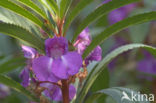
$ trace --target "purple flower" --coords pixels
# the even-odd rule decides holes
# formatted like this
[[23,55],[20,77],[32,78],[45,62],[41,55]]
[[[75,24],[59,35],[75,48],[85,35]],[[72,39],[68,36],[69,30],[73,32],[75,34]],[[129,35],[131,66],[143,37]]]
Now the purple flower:
[[30,80],[29,73],[29,69],[28,68],[24,68],[20,74],[20,78],[22,79],[22,83],[20,84],[24,87],[27,87],[29,84]]
[[22,46],[22,50],[24,54],[25,59],[26,58],[31,59],[35,58],[35,57],[37,53],[37,51],[35,49],[28,46],[22,45],[21,48]]
[[156,58],[155,58],[149,53],[145,51],[144,54],[144,59],[140,60],[137,65],[137,70],[139,70],[141,72],[152,74],[154,74],[155,76],[156,72]]
[[[62,99],[62,93],[60,87],[56,85],[51,85],[53,84],[45,83],[47,84],[42,84],[42,86],[47,87],[45,88],[49,88],[44,91],[45,96],[46,96],[55,101],[62,101],[63,97]],[[74,86],[73,85],[69,85],[69,98],[71,101],[74,97],[76,93],[76,90]]]
[[[124,6],[114,10],[108,14],[108,19],[111,25],[112,24],[113,24],[122,20],[127,17],[130,12],[134,9],[136,5],[134,4],[131,4]],[[109,2],[113,0],[106,0],[102,3],[104,4]]]
[[102,58],[101,53],[102,55],[102,50],[100,46],[97,46],[89,55],[85,60],[85,63],[88,65],[90,61],[100,61]]
[[77,52],[73,51],[68,51],[68,43],[66,39],[62,37],[53,37],[55,38],[50,38],[45,41],[46,56],[41,56],[33,60],[33,64],[32,65],[33,71],[38,79],[38,80],[43,81],[47,81],[56,82],[61,79],[68,79],[70,75],[71,76],[72,76],[78,73],[80,68],[82,65],[82,57]]
[[27,65],[22,71],[20,74],[20,79],[21,77],[22,81],[21,85],[25,87],[27,87],[29,85],[31,77],[30,79],[29,74],[29,73],[31,69],[32,65],[32,61],[37,55],[38,54],[36,50],[35,49],[28,46],[23,45],[21,46],[22,48],[22,52],[23,50],[24,57],[28,59],[27,61]]
[[[77,52],[82,55],[84,51],[87,47],[88,46],[89,46],[91,42],[90,31],[89,33],[89,28],[87,28],[83,30],[78,37],[74,45],[77,49]],[[94,61],[100,61],[102,57],[101,54],[102,54],[102,50],[100,46],[97,46],[89,55],[85,60],[85,61],[88,66],[89,62]]]
[[45,56],[41,56],[41,57],[34,59],[32,66],[33,71],[35,75],[39,81],[45,81],[56,82],[60,79],[58,78],[53,74],[51,68],[52,70],[52,65],[53,59]]
[[78,37],[77,40],[74,45],[77,49],[78,53],[81,54],[83,53],[87,46],[89,46],[89,45],[91,42],[90,32],[88,27],[82,31]]
[[96,61],[100,61],[101,59],[101,57],[102,51],[100,46],[97,46],[90,54],[87,58],[88,59],[92,61],[95,60]]
[[4,98],[9,95],[10,91],[10,89],[6,86],[2,84],[0,84],[0,99]]
[[111,25],[112,24],[113,24],[117,22],[122,20],[127,17],[127,14],[125,9],[123,8],[125,7],[121,7],[121,8],[115,10],[109,13],[108,18],[108,19]]

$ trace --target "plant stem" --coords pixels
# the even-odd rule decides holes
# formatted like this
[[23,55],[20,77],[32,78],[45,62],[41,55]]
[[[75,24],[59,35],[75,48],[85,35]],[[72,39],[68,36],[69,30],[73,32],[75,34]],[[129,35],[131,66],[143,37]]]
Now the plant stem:
[[61,87],[63,99],[63,103],[69,103],[69,87],[68,80],[64,80],[60,81],[62,82],[62,89]]

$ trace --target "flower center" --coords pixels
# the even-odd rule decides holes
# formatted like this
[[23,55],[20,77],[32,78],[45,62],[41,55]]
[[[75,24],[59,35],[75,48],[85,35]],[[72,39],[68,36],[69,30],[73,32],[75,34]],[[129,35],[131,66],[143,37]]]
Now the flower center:
[[54,45],[50,50],[50,56],[54,58],[58,58],[62,56],[63,55],[65,51],[62,46],[58,45]]

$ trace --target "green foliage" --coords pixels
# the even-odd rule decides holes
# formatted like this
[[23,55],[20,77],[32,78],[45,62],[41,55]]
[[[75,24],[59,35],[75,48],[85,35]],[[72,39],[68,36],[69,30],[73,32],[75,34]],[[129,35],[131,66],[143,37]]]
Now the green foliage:
[[21,85],[17,82],[6,76],[0,74],[0,83],[2,83],[8,86],[9,86],[9,87],[14,89],[20,93],[21,93],[28,97],[32,100],[34,101],[38,101],[39,100],[35,97],[37,96],[35,96],[30,92],[27,90]]
[[27,6],[33,10],[38,14],[45,19],[47,18],[45,13],[35,4],[30,0],[16,0],[22,3]]
[[4,22],[16,25],[18,25],[28,30],[32,33],[36,35],[40,35],[38,36],[42,37],[42,33],[41,35],[39,28],[37,26],[27,19],[24,18],[19,15],[18,15],[15,13],[8,10],[4,8],[1,8],[0,6],[0,20]]
[[[12,93],[6,98],[1,101],[1,103],[28,103],[28,102],[27,98],[23,95],[17,92],[12,90]],[[24,100],[24,101],[23,102],[23,100]]]
[[88,5],[94,1],[95,0],[81,0],[74,8],[69,15],[69,16],[66,21],[64,29],[65,33],[66,32],[72,22],[79,13]]
[[[141,24],[133,26],[129,28],[130,32],[130,36],[133,43],[142,43],[145,39],[146,38],[149,31],[149,27],[150,23],[143,23],[145,24]],[[137,34],[142,34],[140,35]]]
[[133,91],[134,95],[137,95],[138,93],[136,91],[129,89],[121,87],[111,87],[113,88],[109,88],[107,89],[101,90],[97,92],[91,96],[93,98],[89,98],[93,100],[94,100],[101,96],[102,94],[106,94],[110,96],[118,103],[151,103],[147,101],[146,101],[145,97],[143,97],[143,101],[132,101],[125,99],[122,100],[123,94],[123,90],[125,94],[126,93],[129,98],[131,99],[131,94]]
[[41,3],[42,4],[51,12],[54,17],[55,13],[58,15],[59,15],[59,9],[55,1],[53,0],[39,0]]
[[[6,73],[15,69],[17,69],[17,68],[25,65],[25,58],[21,57],[17,57],[15,58],[16,57],[12,58],[3,63],[0,64],[0,74],[5,73]],[[4,57],[4,59],[5,59],[5,58]]]
[[83,20],[82,20],[77,29],[75,32],[74,36],[72,40],[72,42],[74,42],[79,34],[90,24],[104,15],[113,10],[120,7],[134,2],[138,1],[140,0],[125,0],[127,1],[123,0],[115,0],[110,2],[109,2],[100,6],[91,13]]
[[156,12],[152,11],[154,12],[152,12],[141,14],[127,18],[115,24],[114,24],[106,29],[95,37],[91,43],[87,48],[83,54],[83,59],[85,59],[88,55],[95,47],[101,43],[106,39],[116,33],[130,26],[146,22],[151,21],[156,19]]
[[[5,58],[5,54],[6,55],[14,53],[17,49],[16,44],[15,44],[13,39],[12,39],[8,36],[4,35],[0,33],[0,56],[4,56]],[[1,58],[0,57],[0,59],[1,59]]]
[[35,16],[30,12],[23,8],[12,2],[8,0],[1,0],[0,5],[2,7],[12,11],[18,14],[19,15],[20,15],[26,18],[31,21],[38,26],[42,28],[43,27],[43,23],[40,19]]
[[[15,38],[43,52],[44,52],[44,44],[41,38],[40,30],[41,28],[49,33],[49,37],[51,37],[52,32],[57,34],[62,29],[64,30],[64,34],[66,33],[74,19],[79,15],[82,10],[95,0],[80,0],[76,6],[71,11],[68,16],[67,16],[72,0],[15,0],[16,2],[9,0],[1,0],[0,5],[0,20],[3,22],[0,22],[0,32]],[[82,88],[76,98],[76,103],[82,103],[84,102],[89,103],[93,103],[94,101],[99,102],[104,102],[105,98],[105,94],[112,96],[118,103],[121,103],[121,95],[123,90],[128,93],[131,91],[129,89],[121,88],[116,88],[104,89],[109,87],[109,74],[107,69],[105,69],[107,64],[114,58],[124,52],[136,48],[144,48],[151,52],[152,54],[156,56],[156,48],[147,45],[139,44],[129,44],[131,45],[126,45],[116,49],[104,57],[102,61],[95,66],[91,71],[86,80]],[[150,21],[156,20],[156,11],[147,13],[141,14],[127,18],[107,28],[102,32],[96,36],[91,43],[87,48],[83,54],[83,59],[85,59],[94,48],[101,43],[106,39],[116,33],[130,26]],[[87,16],[80,22],[72,40],[72,44],[76,40],[77,36],[89,25],[95,21],[103,22],[101,18],[106,16],[109,12],[122,6],[135,2],[140,0],[113,0],[106,4],[102,5],[97,8]],[[17,67],[25,65],[23,56],[17,58],[13,58],[0,64],[0,82],[10,87],[27,96],[32,100],[37,101],[36,97],[32,93],[28,91],[18,83],[10,78],[6,76],[2,75],[2,73],[6,73],[17,68]],[[65,23],[64,28],[59,27],[62,22],[65,18]],[[92,96],[85,98],[90,89]],[[94,95],[93,92],[97,92]],[[104,99],[98,99],[102,97]],[[1,58],[4,59],[3,55]],[[21,6],[24,5],[25,7]]]
[[110,87],[109,86],[109,72],[107,68],[103,71],[102,71],[96,80],[97,81],[94,81],[93,85],[92,83],[91,91],[94,92],[95,92],[102,89]]
[[103,71],[108,63],[114,58],[123,53],[124,52],[125,52],[132,49],[139,48],[144,48],[146,49],[154,55],[156,56],[156,48],[146,45],[140,44],[128,44],[130,45],[126,45],[118,48],[113,51],[105,56],[102,60],[102,61],[97,64],[92,70],[88,76],[82,89],[79,95],[78,96],[77,101],[81,102],[79,103],[83,102],[85,97],[88,92],[88,91],[91,87],[92,85],[100,75]]
[[0,32],[15,38],[23,41],[27,43],[33,47],[38,49],[42,51],[44,51],[44,45],[42,41],[39,39],[41,38],[39,38],[28,31],[24,29],[19,26],[17,26],[12,24],[2,23],[1,21],[0,26]]
[[67,12],[70,7],[70,3],[71,4],[73,0],[61,0],[60,7],[60,16],[63,20],[63,16],[64,18]]
[[[107,68],[103,70],[97,78],[92,85],[90,89],[92,91],[90,92],[94,92],[93,93],[106,88],[109,88],[109,72]],[[106,95],[100,95],[100,96],[97,100],[98,103],[103,103],[105,101],[106,97]],[[94,103],[95,102],[93,98],[96,98],[92,96],[89,96],[85,102],[86,103]]]
[[[145,39],[148,35],[150,27],[151,22],[150,24],[150,22],[147,22],[142,24],[136,25],[129,27],[129,33],[131,40],[131,42],[136,43],[143,43]],[[147,12],[152,11],[148,9],[150,8],[145,7],[147,8],[143,7],[145,8],[137,8],[129,15],[134,15]],[[142,35],[137,35],[137,34],[141,34]]]

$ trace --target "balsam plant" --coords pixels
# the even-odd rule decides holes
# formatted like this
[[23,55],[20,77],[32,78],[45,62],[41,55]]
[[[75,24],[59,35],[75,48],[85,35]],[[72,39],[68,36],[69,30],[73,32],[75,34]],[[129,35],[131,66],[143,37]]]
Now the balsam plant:
[[[99,99],[104,94],[111,96],[117,103],[128,102],[127,100],[122,101],[122,91],[124,91],[129,95],[132,90],[120,87],[102,88],[98,86],[102,82],[108,84],[107,80],[101,79],[107,74],[105,68],[110,61],[117,56],[126,51],[137,48],[143,48],[147,50],[156,56],[156,48],[147,45],[141,44],[130,44],[122,46],[107,54],[103,59],[101,55],[102,51],[99,45],[105,41],[106,39],[120,31],[131,26],[150,21],[156,20],[156,12],[154,11],[149,12],[129,17],[114,24],[108,27],[103,31],[95,36],[92,40],[89,31],[88,26],[94,22],[98,20],[102,20],[101,17],[116,9],[129,4],[140,1],[138,0],[113,0],[107,3],[102,4],[90,13],[84,19],[80,21],[76,29],[73,34],[72,41],[68,37],[68,32],[71,24],[76,18],[83,10],[87,6],[95,0],[80,0],[71,10],[71,4],[76,1],[72,0],[0,0],[0,15],[4,16],[0,20],[0,33],[8,35],[19,40],[21,44],[21,46],[24,56],[27,60],[26,65],[20,75],[21,79],[23,80],[21,84],[8,77],[5,73],[11,70],[16,67],[20,66],[24,64],[23,58],[19,58],[15,60],[11,60],[5,64],[0,67],[5,67],[5,69],[1,68],[0,73],[0,82],[24,94],[30,99],[30,103],[49,103],[53,101],[67,103],[93,103]],[[93,61],[98,61],[98,62],[89,73],[87,69],[87,65]],[[87,95],[90,90],[93,86],[97,86],[95,92],[93,92],[89,95]],[[150,103],[145,100],[139,102]],[[133,101],[133,103],[140,103],[137,101]],[[97,79],[100,82],[96,83]]]

